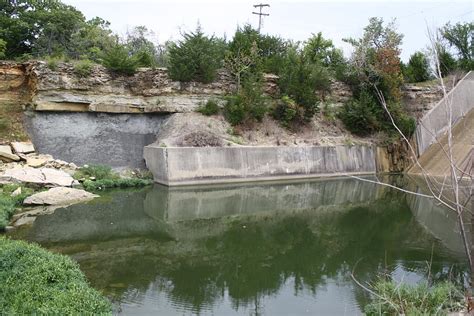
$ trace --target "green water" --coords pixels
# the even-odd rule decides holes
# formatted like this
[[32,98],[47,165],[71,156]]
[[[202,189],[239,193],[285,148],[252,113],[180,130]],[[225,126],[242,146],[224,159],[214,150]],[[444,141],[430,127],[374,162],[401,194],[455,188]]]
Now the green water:
[[[104,292],[114,303],[114,312],[124,314],[199,315],[349,315],[360,314],[370,298],[368,293],[358,287],[351,278],[351,272],[361,282],[371,282],[382,274],[412,283],[426,280],[427,262],[432,261],[431,274],[435,280],[450,278],[463,282],[466,269],[462,245],[456,230],[456,221],[449,213],[429,200],[354,179],[333,179],[304,182],[253,184],[230,186],[167,188],[159,185],[141,190],[113,191],[92,202],[57,210],[52,214],[39,217],[30,228],[17,231],[12,237],[35,241],[54,251],[70,255],[78,262],[94,287]],[[415,185],[405,179],[396,179],[413,189]]]

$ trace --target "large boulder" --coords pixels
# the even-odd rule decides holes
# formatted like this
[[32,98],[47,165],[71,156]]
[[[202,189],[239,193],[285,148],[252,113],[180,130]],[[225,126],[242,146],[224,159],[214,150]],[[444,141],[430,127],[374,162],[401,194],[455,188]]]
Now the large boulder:
[[48,186],[73,186],[79,183],[73,179],[71,175],[63,171],[50,168],[40,168],[22,167],[20,168],[16,168],[8,169],[2,174],[0,174],[0,182],[19,182],[30,183]]
[[28,197],[24,200],[24,204],[29,205],[68,205],[81,202],[88,201],[99,196],[80,189],[61,187],[56,187],[43,192],[36,193]]

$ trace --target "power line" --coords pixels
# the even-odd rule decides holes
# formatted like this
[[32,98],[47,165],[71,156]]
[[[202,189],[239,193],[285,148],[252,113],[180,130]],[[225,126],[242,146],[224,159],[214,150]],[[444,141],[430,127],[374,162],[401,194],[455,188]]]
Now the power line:
[[255,5],[252,7],[257,8],[257,7],[259,8],[259,12],[252,12],[252,14],[259,15],[259,24],[258,31],[260,34],[260,32],[262,25],[262,16],[268,16],[270,15],[266,13],[262,13],[263,6],[264,7],[270,7],[270,5],[268,4],[261,4],[263,3]]

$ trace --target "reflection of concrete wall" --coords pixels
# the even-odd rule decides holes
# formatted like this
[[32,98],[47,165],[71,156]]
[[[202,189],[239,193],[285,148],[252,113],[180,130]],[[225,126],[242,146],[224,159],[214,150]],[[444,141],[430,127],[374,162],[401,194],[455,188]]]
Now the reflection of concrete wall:
[[203,183],[210,183],[286,179],[334,175],[348,173],[357,174],[366,173],[375,173],[375,154],[372,147],[364,146],[276,147],[221,147],[189,148],[162,148],[155,145],[145,147],[144,153],[146,162],[148,167],[154,175],[155,181],[168,185],[181,185]]
[[[428,112],[418,124],[416,131],[416,137],[418,148],[418,153],[420,157],[429,146],[435,142],[435,138],[444,134],[448,127],[448,109],[446,99],[442,99],[432,110]],[[474,90],[474,72],[469,72],[447,96],[448,100],[452,105],[452,123],[454,124],[474,108],[474,99],[472,91]]]
[[28,116],[28,129],[36,149],[40,152],[50,154],[56,158],[79,164],[104,164],[116,167],[137,167],[141,168],[145,166],[143,158],[143,147],[154,142],[163,121],[166,116],[138,114],[108,114],[86,113],[40,113],[36,112]]
[[235,186],[183,187],[173,188],[157,185],[155,189],[148,192],[144,205],[146,213],[154,218],[164,218],[168,222],[222,217],[228,216],[257,214],[267,212],[275,213],[280,212],[290,212],[313,209],[328,206],[346,205],[369,202],[376,200],[385,188],[371,183],[345,178],[320,181],[284,183],[251,184]]
[[[412,212],[419,223],[423,226],[434,236],[438,239],[450,250],[462,256],[463,256],[465,252],[463,246],[456,214],[444,207],[438,204],[435,199],[422,197],[414,195],[411,195],[407,197]],[[412,191],[425,194],[427,193],[421,187]]]

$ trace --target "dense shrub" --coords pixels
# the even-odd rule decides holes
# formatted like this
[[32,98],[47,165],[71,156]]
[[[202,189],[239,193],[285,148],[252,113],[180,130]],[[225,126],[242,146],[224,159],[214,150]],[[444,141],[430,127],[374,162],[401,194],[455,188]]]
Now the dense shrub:
[[261,121],[267,111],[266,99],[263,94],[261,78],[256,76],[251,76],[246,78],[240,91],[237,95],[228,97],[224,109],[224,114],[227,120],[233,125],[237,125],[253,121]]
[[74,71],[77,76],[82,77],[89,77],[93,69],[93,65],[94,65],[90,60],[84,59],[85,60],[81,60],[74,63]]
[[107,50],[103,56],[102,60],[102,64],[108,69],[112,71],[120,74],[129,75],[133,75],[136,71],[138,67],[138,63],[135,57],[130,55],[126,47],[118,43]]
[[353,133],[359,135],[368,135],[376,131],[381,129],[381,123],[379,119],[382,115],[381,111],[383,110],[371,94],[367,91],[363,91],[358,98],[355,98],[344,104],[339,115],[345,126]]
[[182,40],[171,44],[169,48],[169,72],[171,79],[184,82],[195,81],[206,83],[212,82],[216,77],[218,68],[222,66],[225,48],[225,43],[217,38],[205,36],[200,27],[198,27],[195,32],[185,33]]
[[[339,113],[340,118],[344,124],[352,133],[363,136],[371,134],[378,131],[383,131],[392,134],[398,133],[395,128],[387,112],[380,103],[373,95],[375,95],[369,90],[363,90],[359,95],[345,104]],[[409,116],[401,104],[393,101],[387,101],[387,108],[395,123],[405,136],[409,137],[414,133],[416,126],[415,119]]]
[[197,110],[200,113],[204,115],[209,116],[218,114],[219,110],[219,106],[216,101],[211,99],[212,100],[208,100],[205,104],[200,106]]
[[428,286],[425,282],[414,286],[403,284],[398,284],[393,281],[380,280],[376,282],[373,289],[376,294],[373,301],[364,308],[367,315],[440,315],[463,310],[464,304],[464,298],[463,294],[454,284],[447,282],[440,283],[433,286]]
[[20,241],[15,241],[0,237],[0,284],[0,310],[6,315],[45,314],[65,315],[76,314],[111,314],[111,304],[98,292],[90,287],[85,277],[79,268],[78,264],[66,256],[51,253],[35,245]]
[[310,63],[303,53],[296,48],[294,46],[289,52],[282,67],[282,71],[280,75],[279,86],[282,94],[286,95],[293,99],[296,103],[304,108],[304,115],[307,120],[311,119],[318,109],[318,99],[316,93],[317,86],[325,90],[329,86],[330,82],[326,72],[322,69],[320,65]]
[[250,56],[254,55],[252,51],[256,46],[256,56],[253,56],[252,71],[257,71],[269,73],[279,74],[281,69],[281,65],[285,57],[289,45],[288,41],[276,36],[266,35],[261,34],[249,24],[247,24],[242,27],[238,27],[234,35],[232,40],[229,44],[229,51],[232,56]]
[[293,100],[287,96],[283,96],[280,100],[277,101],[274,108],[273,107],[272,115],[276,120],[280,121],[282,125],[288,128],[294,129],[304,123],[304,109],[300,106]]
[[416,52],[410,56],[409,62],[406,66],[401,69],[403,73],[406,81],[411,82],[423,82],[431,79],[429,61],[425,55],[421,52]]

